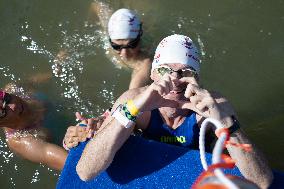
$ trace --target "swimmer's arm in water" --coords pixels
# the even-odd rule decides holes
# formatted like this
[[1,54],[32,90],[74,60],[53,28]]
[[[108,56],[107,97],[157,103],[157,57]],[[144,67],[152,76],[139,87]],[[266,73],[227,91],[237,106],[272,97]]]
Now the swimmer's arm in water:
[[14,152],[24,158],[33,162],[38,163],[42,163],[46,165],[51,168],[58,170],[62,170],[65,163],[65,161],[67,157],[67,152],[62,148],[54,144],[49,143],[37,138],[33,137],[20,137],[16,138],[9,138],[7,141],[9,148]]
[[[86,181],[91,179],[96,176],[103,171],[108,168],[112,161],[116,153],[121,147],[127,139],[128,139],[134,128],[134,125],[130,128],[126,128],[119,122],[114,118],[112,116],[108,116],[99,130],[95,135],[93,139],[87,144],[77,165],[76,168],[77,173],[82,180]],[[118,105],[123,103],[137,95],[137,92],[129,93],[131,91],[128,91],[121,96],[112,108],[113,112]]]
[[99,20],[100,25],[101,25],[104,32],[107,32],[108,23],[109,19],[111,16],[113,12],[113,11],[108,5],[103,2],[96,0],[95,1],[91,3],[89,14],[90,14],[90,17],[96,16]]
[[132,74],[130,83],[129,88],[130,89],[132,89],[142,87],[148,85],[150,81],[150,77],[149,77],[151,70],[151,60],[147,58],[143,62],[139,62],[135,63],[137,64],[136,68],[134,68]]

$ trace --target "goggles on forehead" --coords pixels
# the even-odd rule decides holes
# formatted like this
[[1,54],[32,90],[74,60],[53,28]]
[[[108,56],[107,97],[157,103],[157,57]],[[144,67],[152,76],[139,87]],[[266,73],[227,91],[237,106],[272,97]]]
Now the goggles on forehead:
[[10,103],[11,99],[11,95],[10,94],[3,91],[0,91],[0,103],[2,100],[2,105],[0,107],[0,118],[4,118],[5,117],[7,113],[6,108],[7,110],[6,105]]
[[168,66],[164,65],[158,67],[157,66],[156,71],[162,76],[166,74],[171,74],[175,72],[179,74],[182,77],[196,77],[197,75],[196,69],[195,71],[192,67],[176,70],[174,70]]

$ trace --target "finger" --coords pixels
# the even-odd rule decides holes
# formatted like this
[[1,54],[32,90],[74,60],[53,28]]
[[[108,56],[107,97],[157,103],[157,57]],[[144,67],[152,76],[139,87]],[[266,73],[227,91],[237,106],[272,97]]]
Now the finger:
[[92,129],[94,124],[92,123],[94,123],[94,119],[88,119],[87,122],[87,129]]
[[188,84],[185,91],[184,96],[189,99],[190,97],[195,95],[197,90],[198,90],[197,87],[197,86],[190,84]]
[[75,113],[76,119],[77,120],[83,121],[87,119],[86,118],[82,116],[79,112],[77,112]]
[[102,125],[104,121],[105,120],[101,120],[99,121],[98,121],[96,125],[96,129],[94,130],[98,130]]
[[169,87],[169,82],[164,82],[161,84],[163,92],[163,96],[168,94],[170,91],[170,87],[169,89],[170,85]]
[[195,77],[184,77],[179,80],[182,82],[184,82],[199,86],[197,80],[196,81]]
[[185,97],[189,98],[189,97],[194,95],[196,94],[202,96],[202,97],[211,96],[211,94],[205,89],[203,89],[196,85],[192,84],[188,84],[187,87],[185,94]]
[[165,81],[165,86],[167,90],[167,91],[171,91],[173,88],[172,78],[171,75],[167,74],[166,73],[164,77],[165,77],[164,83]]
[[168,94],[169,92],[170,91],[166,91],[165,86],[159,85],[158,84],[155,88],[156,92],[157,91],[159,95],[164,96]]
[[199,111],[195,106],[195,104],[194,104],[189,101],[179,101],[179,108],[184,109],[189,109],[196,112]]
[[87,138],[92,138],[94,134],[95,131],[92,129],[90,129],[87,135]]
[[207,110],[208,110],[208,104],[206,102],[202,101],[200,101],[200,102],[196,104],[196,107],[199,111],[204,112]]
[[194,95],[196,96],[190,96],[189,100],[190,100],[191,103],[196,105],[196,104],[202,100],[202,97],[198,95]]
[[197,104],[196,103],[196,108],[202,113],[204,117],[209,117],[210,111],[212,109],[215,107],[215,103],[213,99],[211,98],[204,98],[204,99]]
[[84,119],[80,113],[78,112],[75,113],[76,119],[80,120]]
[[71,148],[72,148],[76,147],[78,144],[78,142],[74,142],[76,141],[72,142],[71,142],[65,145],[70,149]]

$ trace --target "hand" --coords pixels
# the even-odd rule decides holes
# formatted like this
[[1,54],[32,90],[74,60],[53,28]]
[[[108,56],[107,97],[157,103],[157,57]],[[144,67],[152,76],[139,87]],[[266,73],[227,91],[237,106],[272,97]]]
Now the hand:
[[134,99],[133,98],[134,103],[138,109],[142,112],[144,111],[148,111],[152,110],[156,108],[165,107],[179,107],[179,103],[177,101],[167,98],[167,96],[173,89],[173,82],[179,82],[178,79],[177,79],[173,77],[168,74],[165,74],[162,79],[157,82],[153,82],[149,87]]
[[181,108],[190,109],[194,111],[200,115],[201,116],[206,118],[209,117],[214,118],[220,121],[224,124],[226,125],[230,125],[231,124],[230,117],[231,116],[233,111],[231,107],[223,107],[224,105],[228,106],[228,103],[217,103],[215,99],[211,94],[210,92],[200,87],[194,78],[185,78],[187,77],[179,79],[182,81],[188,83],[185,93],[185,97],[189,100],[185,101],[179,103]]
[[[94,132],[98,130],[102,124],[105,118],[106,117],[101,116],[97,118],[93,118],[89,119],[84,118],[80,113],[76,112],[76,117],[79,121],[80,120],[82,121],[75,126],[69,126],[65,135],[64,140],[65,145],[69,148],[72,148],[77,146],[79,142],[83,142],[87,140],[89,138],[93,137]],[[87,127],[78,126],[81,124],[87,125],[85,126]]]

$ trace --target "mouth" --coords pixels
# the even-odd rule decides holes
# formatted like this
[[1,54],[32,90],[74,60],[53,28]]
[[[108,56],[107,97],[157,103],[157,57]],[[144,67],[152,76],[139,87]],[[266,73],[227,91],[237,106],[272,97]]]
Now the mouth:
[[179,90],[173,90],[169,92],[172,94],[180,94],[185,92],[185,89],[177,89]]

